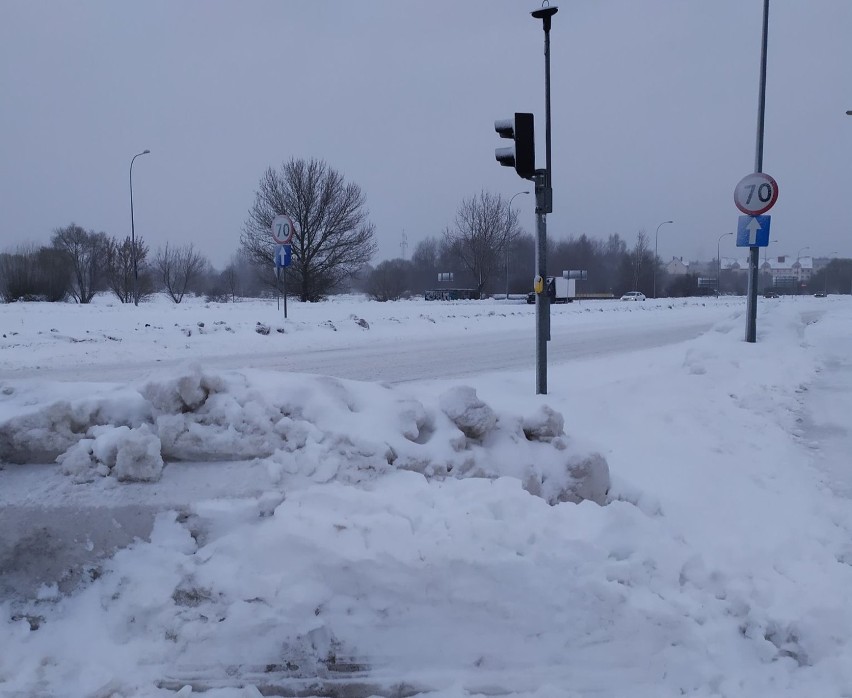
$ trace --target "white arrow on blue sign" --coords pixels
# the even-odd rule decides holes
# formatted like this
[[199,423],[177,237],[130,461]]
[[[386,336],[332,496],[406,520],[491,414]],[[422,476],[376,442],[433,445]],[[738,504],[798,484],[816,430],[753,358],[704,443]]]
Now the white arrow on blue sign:
[[276,270],[291,265],[292,257],[292,245],[277,245],[275,249],[274,260]]
[[739,247],[767,247],[769,242],[771,215],[760,215],[758,216],[740,216],[738,219],[737,238],[736,245]]

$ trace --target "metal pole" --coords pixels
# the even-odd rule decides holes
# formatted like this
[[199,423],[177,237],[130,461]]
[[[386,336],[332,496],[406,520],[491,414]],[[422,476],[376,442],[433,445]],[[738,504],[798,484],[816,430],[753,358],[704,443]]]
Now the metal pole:
[[717,241],[717,295],[720,291],[721,271],[720,243],[722,238],[729,235],[733,235],[733,231],[720,235]]
[[666,221],[658,224],[655,234],[655,254],[653,272],[653,298],[656,299],[657,298],[656,287],[656,280],[658,261],[658,256],[657,252],[658,248],[658,234],[661,227],[666,224],[673,223],[673,221]]
[[531,13],[534,18],[542,20],[544,33],[545,79],[545,111],[546,169],[536,171],[535,177],[536,209],[536,273],[542,280],[545,285],[543,292],[536,294],[536,394],[547,394],[547,342],[550,338],[550,306],[546,288],[547,273],[546,268],[546,214],[552,211],[551,128],[550,67],[550,38],[551,18],[558,11],[558,7],[549,7],[546,1],[542,8]]
[[797,257],[796,264],[797,270],[796,274],[797,288],[797,295],[801,295],[802,277],[802,269],[800,260],[801,258],[801,252],[810,249],[809,246],[805,246],[797,251]]
[[546,207],[545,203],[546,195],[546,175],[543,171],[539,171],[536,177],[536,252],[535,257],[536,275],[544,281],[545,287],[544,291],[536,294],[536,394],[547,394],[547,342],[549,338],[549,298],[546,287]]
[[[506,292],[506,300],[509,300],[509,242],[507,237],[505,245],[506,249],[505,254]],[[523,194],[529,194],[529,191],[522,191],[514,194],[509,200],[508,209],[511,216],[511,208],[512,202],[516,196]]]
[[[763,167],[764,128],[768,32],[769,0],[764,0],[760,66],[759,94],[755,160],[755,172],[762,172]],[[757,292],[758,282],[759,248],[752,245],[749,256],[749,274],[746,333],[745,342],[756,343]]]
[[133,294],[134,304],[138,307],[139,298],[138,291],[138,271],[137,254],[135,238],[135,230],[133,200],[132,173],[133,164],[136,158],[142,155],[150,153],[150,150],[147,149],[133,156],[131,160],[129,177],[130,181],[130,197],[131,219],[131,255],[133,271]]

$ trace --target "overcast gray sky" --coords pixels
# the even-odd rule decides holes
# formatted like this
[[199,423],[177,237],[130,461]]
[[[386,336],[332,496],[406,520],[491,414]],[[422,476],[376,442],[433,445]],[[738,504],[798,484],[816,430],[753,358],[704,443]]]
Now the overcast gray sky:
[[[146,148],[153,152],[137,159],[133,169],[136,230],[154,248],[167,242],[196,242],[219,268],[232,256],[262,172],[292,157],[320,157],[363,188],[376,232],[380,259],[399,256],[405,231],[409,258],[417,242],[450,224],[460,200],[485,189],[508,196],[531,187],[494,160],[494,148],[506,145],[493,131],[493,121],[519,111],[535,112],[540,160],[544,144],[543,31],[528,13],[541,4],[506,0],[381,0],[66,2],[0,0],[0,250],[27,241],[46,243],[53,229],[72,222],[123,237],[130,232],[128,169],[132,155]],[[721,234],[737,228],[732,188],[753,169],[762,0],[574,0],[560,3],[551,34],[554,212],[547,217],[550,236],[587,235],[601,239],[616,231],[632,244],[640,228],[653,235],[660,221],[675,220],[659,232],[659,256],[711,259]],[[771,0],[764,170],[777,179],[781,197],[772,212],[772,252],[852,256],[852,116],[852,2],[847,0]],[[525,229],[534,231],[533,195],[515,198]],[[723,239],[722,256],[735,256],[733,237]]]

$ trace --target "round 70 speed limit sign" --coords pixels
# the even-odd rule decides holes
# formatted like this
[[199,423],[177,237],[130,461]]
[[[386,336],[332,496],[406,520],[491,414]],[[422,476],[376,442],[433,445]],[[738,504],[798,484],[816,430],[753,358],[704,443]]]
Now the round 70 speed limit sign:
[[742,213],[752,216],[762,215],[770,209],[776,203],[778,196],[778,185],[772,176],[758,172],[747,175],[737,184],[734,194],[734,200],[737,207]]
[[274,241],[279,244],[291,244],[294,233],[294,226],[291,218],[284,214],[279,214],[274,219],[271,225],[271,231]]

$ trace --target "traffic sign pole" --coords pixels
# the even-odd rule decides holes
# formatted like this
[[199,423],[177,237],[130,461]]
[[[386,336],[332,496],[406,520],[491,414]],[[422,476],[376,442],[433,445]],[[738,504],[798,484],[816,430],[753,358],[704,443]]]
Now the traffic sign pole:
[[280,299],[282,279],[282,268],[283,272],[284,318],[287,319],[286,267],[291,263],[292,241],[295,231],[292,219],[285,214],[278,214],[273,220],[270,226],[271,233],[276,245],[273,256],[276,273],[276,290],[277,306],[280,311]]
[[[755,173],[762,173],[763,167],[763,155],[767,56],[769,0],[764,0],[763,12],[758,109],[755,162]],[[749,275],[745,341],[751,343],[756,343],[757,292],[758,280],[759,248],[751,245],[749,260]],[[777,187],[775,194],[777,198]]]

